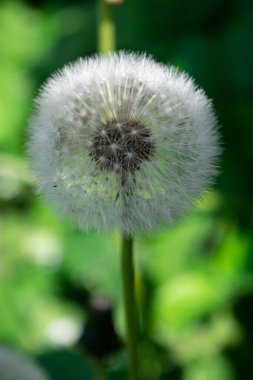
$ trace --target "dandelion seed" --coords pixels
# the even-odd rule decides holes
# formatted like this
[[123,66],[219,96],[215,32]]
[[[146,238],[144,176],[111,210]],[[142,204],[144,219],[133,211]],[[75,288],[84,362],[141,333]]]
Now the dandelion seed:
[[24,356],[16,352],[11,349],[4,346],[0,346],[0,380],[49,380],[45,373],[34,363]]
[[157,230],[163,225],[170,226],[193,205],[194,201],[212,182],[217,170],[217,158],[219,154],[219,138],[211,102],[186,74],[180,73],[177,69],[159,64],[147,56],[119,52],[87,59],[82,59],[64,68],[47,82],[37,99],[37,108],[31,121],[29,147],[33,172],[38,182],[38,189],[55,207],[58,211],[65,210],[64,214],[82,230],[96,229],[101,230],[117,228],[125,235],[133,235],[149,230]]

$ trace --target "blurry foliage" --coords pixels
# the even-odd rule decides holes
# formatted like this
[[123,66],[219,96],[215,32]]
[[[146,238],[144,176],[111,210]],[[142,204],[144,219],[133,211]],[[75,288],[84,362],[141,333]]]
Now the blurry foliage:
[[[221,164],[221,172],[215,190],[209,192],[192,213],[186,217],[172,230],[140,238],[136,243],[137,279],[138,292],[142,313],[142,329],[140,349],[144,379],[223,380],[246,379],[253,370],[251,356],[252,349],[253,283],[253,233],[253,180],[251,175],[253,160],[253,113],[252,106],[253,70],[253,30],[252,26],[253,4],[250,0],[221,0],[191,1],[145,0],[126,1],[113,9],[118,31],[118,48],[146,51],[165,63],[171,63],[190,73],[214,100],[223,137],[224,152]],[[68,347],[76,344],[82,333],[87,315],[87,298],[91,294],[101,294],[114,300],[114,328],[120,336],[124,334],[118,258],[119,241],[116,235],[83,234],[74,230],[64,222],[59,222],[46,205],[41,204],[34,194],[32,182],[27,173],[27,161],[25,153],[26,125],[33,106],[32,100],[42,82],[53,72],[69,61],[96,52],[96,13],[94,1],[35,1],[1,1],[0,9],[0,202],[0,340],[34,354],[44,351],[38,358],[51,375],[52,380],[95,378],[96,367],[90,358],[84,361],[78,352],[70,352]],[[125,379],[125,358],[121,351],[107,361],[107,371],[111,379]]]

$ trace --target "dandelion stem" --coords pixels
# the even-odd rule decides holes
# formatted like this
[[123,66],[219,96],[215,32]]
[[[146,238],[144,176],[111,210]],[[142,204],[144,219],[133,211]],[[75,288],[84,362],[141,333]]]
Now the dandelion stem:
[[[127,344],[129,367],[129,380],[138,380],[137,330],[137,316],[135,304],[134,275],[133,250],[133,239],[123,236],[122,239],[121,266],[125,312],[127,339]],[[98,10],[98,51],[102,53],[107,53],[115,50],[115,26],[113,21],[111,5],[104,0],[97,0]]]
[[133,250],[133,239],[123,236],[122,239],[121,265],[123,289],[124,301],[126,324],[127,339],[127,343],[129,367],[129,380],[138,380],[138,366],[137,343],[137,318],[135,298],[134,285],[134,273]]
[[112,6],[109,4],[104,0],[97,0],[98,14],[98,51],[102,53],[107,53],[112,51],[115,50],[115,26],[113,21],[112,12]]

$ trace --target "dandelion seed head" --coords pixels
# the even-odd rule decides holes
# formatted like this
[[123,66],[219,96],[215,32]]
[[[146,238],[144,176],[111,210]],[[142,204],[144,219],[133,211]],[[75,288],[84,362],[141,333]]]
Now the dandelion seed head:
[[117,228],[124,234],[133,235],[149,230],[155,230],[164,225],[170,226],[193,205],[194,201],[212,182],[217,170],[217,159],[220,149],[215,117],[211,102],[185,73],[180,73],[177,69],[156,63],[153,59],[143,55],[120,52],[81,60],[65,67],[46,83],[37,99],[37,107],[30,123],[29,151],[31,159],[33,172],[37,180],[39,193],[43,194],[55,207],[60,213],[69,218],[82,230],[96,229],[101,230]]

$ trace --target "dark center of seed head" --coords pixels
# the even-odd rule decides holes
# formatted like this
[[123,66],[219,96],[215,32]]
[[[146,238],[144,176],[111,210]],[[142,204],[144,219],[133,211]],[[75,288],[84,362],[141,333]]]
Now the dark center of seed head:
[[119,121],[113,120],[98,127],[91,137],[91,143],[89,149],[89,154],[92,159],[100,170],[120,172],[126,172],[134,173],[134,171],[140,169],[141,165],[144,161],[149,161],[154,153],[155,149],[155,144],[149,129],[139,122],[135,121]]

